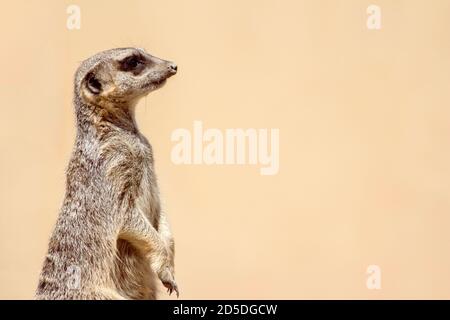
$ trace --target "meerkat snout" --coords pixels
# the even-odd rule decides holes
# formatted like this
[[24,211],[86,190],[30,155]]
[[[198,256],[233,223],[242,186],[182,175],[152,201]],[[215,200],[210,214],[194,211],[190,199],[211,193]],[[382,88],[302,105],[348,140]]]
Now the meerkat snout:
[[173,74],[176,74],[177,72],[177,65],[175,63],[171,63],[169,66],[170,69]]

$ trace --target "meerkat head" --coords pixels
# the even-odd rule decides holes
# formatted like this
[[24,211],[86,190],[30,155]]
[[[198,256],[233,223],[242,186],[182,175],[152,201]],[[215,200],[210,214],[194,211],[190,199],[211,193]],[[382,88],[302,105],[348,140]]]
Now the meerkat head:
[[143,49],[137,48],[119,48],[98,53],[82,63],[77,71],[75,79],[75,94],[81,98],[87,104],[103,107],[123,105],[123,106],[132,105],[140,98],[153,91],[163,86],[166,79],[177,73],[177,67],[175,63],[157,58],[147,53]]

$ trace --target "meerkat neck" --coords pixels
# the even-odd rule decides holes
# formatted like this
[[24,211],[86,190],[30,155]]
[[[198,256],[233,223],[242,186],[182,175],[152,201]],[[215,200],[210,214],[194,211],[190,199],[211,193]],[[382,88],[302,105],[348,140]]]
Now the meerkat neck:
[[84,132],[95,132],[102,133],[106,129],[113,131],[125,131],[134,134],[138,134],[139,132],[135,119],[135,104],[128,105],[120,104],[111,104],[101,107],[87,104],[79,99],[75,99],[77,127],[81,134]]

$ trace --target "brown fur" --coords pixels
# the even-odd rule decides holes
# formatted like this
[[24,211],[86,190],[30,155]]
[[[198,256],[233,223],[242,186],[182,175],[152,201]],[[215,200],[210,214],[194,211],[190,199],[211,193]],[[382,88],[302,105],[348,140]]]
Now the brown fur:
[[74,149],[67,171],[66,193],[62,208],[50,241],[36,293],[36,299],[155,299],[157,295],[156,288],[156,278],[160,279],[170,292],[178,290],[174,277],[174,242],[165,216],[161,209],[151,146],[138,130],[134,118],[134,107],[139,99],[162,85],[167,78],[176,73],[176,67],[173,63],[156,58],[137,48],[119,48],[98,53],[81,64],[75,76],[74,102],[77,121],[77,135]]

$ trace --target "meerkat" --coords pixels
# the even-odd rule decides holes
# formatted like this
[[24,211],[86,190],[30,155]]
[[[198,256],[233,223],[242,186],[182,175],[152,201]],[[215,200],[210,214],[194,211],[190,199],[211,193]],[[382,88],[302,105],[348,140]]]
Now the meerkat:
[[141,134],[136,125],[134,109],[140,98],[163,86],[167,79],[178,72],[176,64],[153,56],[138,48],[118,48],[101,52],[83,61],[76,72],[74,82],[74,102],[77,129],[75,145],[68,165],[65,197],[48,248],[36,292],[36,299],[156,299],[158,277],[170,293],[180,294],[174,278],[174,242],[166,216],[161,210],[153,157],[152,148],[147,139]]

